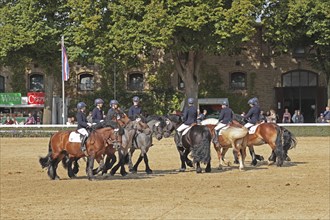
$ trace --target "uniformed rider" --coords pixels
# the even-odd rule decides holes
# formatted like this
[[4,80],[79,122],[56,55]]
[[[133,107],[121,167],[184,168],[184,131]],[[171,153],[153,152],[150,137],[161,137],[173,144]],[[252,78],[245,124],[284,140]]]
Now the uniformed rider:
[[112,120],[114,116],[115,118],[117,115],[118,114],[124,114],[124,113],[119,107],[119,102],[116,100],[111,100],[110,103],[110,109],[108,111],[106,118],[108,120]]
[[87,130],[91,125],[92,124],[87,122],[87,118],[85,112],[86,108],[86,104],[83,102],[79,102],[77,105],[77,112],[76,117],[78,125],[77,128],[77,132],[81,134],[82,141],[81,142],[81,151],[85,153],[86,155],[86,148],[85,143],[87,139],[89,134]]
[[140,100],[138,96],[134,96],[133,99],[133,104],[129,109],[128,113],[128,117],[132,120],[134,120],[136,117],[137,116],[142,114],[142,107],[140,105]]
[[246,119],[248,119],[248,123],[245,124],[244,127],[248,128],[248,129],[254,125],[259,121],[260,111],[259,103],[258,99],[254,97],[249,100],[248,103],[250,106],[251,107],[247,114],[243,116]]
[[182,146],[182,134],[185,129],[189,127],[194,123],[197,123],[197,109],[194,105],[194,99],[192,98],[188,98],[188,108],[187,106],[184,110],[183,117],[183,123],[177,128],[177,132],[179,137],[179,146],[183,147]]
[[228,103],[227,101],[223,101],[222,104],[222,108],[220,112],[219,117],[218,123],[215,128],[214,131],[215,132],[213,141],[217,146],[219,145],[218,138],[219,131],[226,126],[231,122],[232,122],[233,116],[233,112],[231,108],[229,106],[228,108]]
[[95,107],[92,112],[92,122],[94,123],[98,123],[103,121],[103,113],[102,109],[104,102],[102,99],[98,98],[94,100]]

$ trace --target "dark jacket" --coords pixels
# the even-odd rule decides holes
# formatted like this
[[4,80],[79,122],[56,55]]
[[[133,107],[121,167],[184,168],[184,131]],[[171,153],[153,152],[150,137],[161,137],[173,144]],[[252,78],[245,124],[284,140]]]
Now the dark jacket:
[[80,111],[78,111],[76,115],[76,117],[78,125],[77,129],[84,128],[86,128],[88,126],[87,122],[87,118],[85,114],[86,113],[84,113]]
[[330,120],[330,111],[324,111],[323,115],[325,119],[326,120]]
[[194,106],[189,106],[184,109],[183,118],[183,123],[186,125],[190,125],[194,123],[197,123],[197,108]]
[[132,105],[129,109],[128,113],[128,117],[133,118],[137,115],[141,115],[142,113],[142,109],[141,107],[137,105],[136,107],[136,105]]
[[108,112],[106,117],[107,121],[112,120],[112,118],[118,114],[124,114],[124,112],[118,109],[110,108],[108,111]]
[[256,124],[258,122],[260,114],[260,110],[261,111],[259,106],[257,105],[256,105],[252,107],[244,117],[245,118],[250,120],[248,121],[249,123]]
[[103,121],[103,114],[102,110],[96,107],[95,107],[92,112],[92,122],[95,123],[99,123],[102,119]]
[[219,122],[224,123],[222,124],[227,124],[232,121],[233,116],[233,112],[231,108],[227,107],[222,109],[221,109],[219,117]]

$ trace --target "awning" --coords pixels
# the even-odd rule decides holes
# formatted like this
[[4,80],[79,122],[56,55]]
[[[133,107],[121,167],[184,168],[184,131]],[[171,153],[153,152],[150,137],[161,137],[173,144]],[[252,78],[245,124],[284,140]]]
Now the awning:
[[44,108],[44,104],[18,104],[10,105],[0,104],[0,108]]

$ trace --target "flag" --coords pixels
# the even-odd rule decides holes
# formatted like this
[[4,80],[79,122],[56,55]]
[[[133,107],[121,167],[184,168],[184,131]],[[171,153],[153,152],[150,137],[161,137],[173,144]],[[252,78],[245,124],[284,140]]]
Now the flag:
[[62,79],[63,81],[67,81],[69,78],[69,65],[68,58],[65,47],[64,48],[64,44],[62,44]]

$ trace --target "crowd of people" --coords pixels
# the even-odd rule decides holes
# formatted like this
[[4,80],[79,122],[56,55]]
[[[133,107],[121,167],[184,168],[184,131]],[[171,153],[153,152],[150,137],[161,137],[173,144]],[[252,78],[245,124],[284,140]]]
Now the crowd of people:
[[20,125],[18,124],[27,125],[41,124],[42,119],[41,118],[42,113],[40,112],[36,112],[34,113],[30,112],[24,121],[20,121],[20,123],[15,117],[10,114],[8,114],[7,113],[6,118],[2,123],[2,119],[0,117],[0,124],[7,125]]

